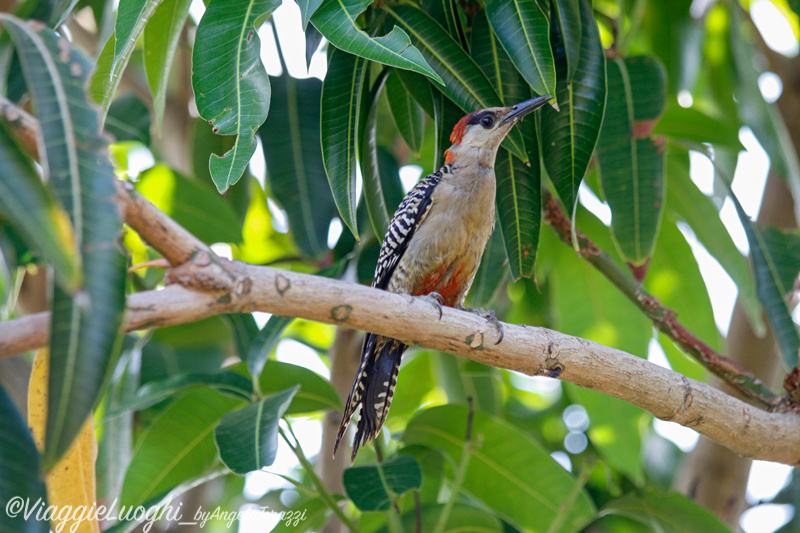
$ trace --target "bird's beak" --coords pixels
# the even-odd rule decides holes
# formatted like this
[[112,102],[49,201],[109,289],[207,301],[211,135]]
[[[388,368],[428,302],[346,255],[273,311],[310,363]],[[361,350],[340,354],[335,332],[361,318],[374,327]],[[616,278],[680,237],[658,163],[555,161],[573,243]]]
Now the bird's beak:
[[510,111],[502,121],[501,125],[511,121],[515,122],[523,118],[523,117],[548,103],[553,97],[548,94],[531,99],[510,107]]

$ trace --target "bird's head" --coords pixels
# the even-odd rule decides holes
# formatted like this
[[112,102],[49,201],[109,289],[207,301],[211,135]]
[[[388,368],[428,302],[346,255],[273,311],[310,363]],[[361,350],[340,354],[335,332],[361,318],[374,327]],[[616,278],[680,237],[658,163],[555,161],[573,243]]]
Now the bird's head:
[[540,108],[553,98],[549,95],[545,95],[508,107],[494,107],[476,111],[465,116],[456,124],[450,137],[452,144],[451,148],[445,152],[445,163],[453,163],[457,159],[477,157],[482,160],[490,155],[492,165],[498,148],[502,141],[514,125],[526,115]]

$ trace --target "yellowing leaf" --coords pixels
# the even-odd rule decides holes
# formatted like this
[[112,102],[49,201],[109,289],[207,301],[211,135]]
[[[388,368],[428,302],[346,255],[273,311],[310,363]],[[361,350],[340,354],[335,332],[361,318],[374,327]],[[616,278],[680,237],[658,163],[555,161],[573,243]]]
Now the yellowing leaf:
[[[73,516],[80,519],[82,514],[89,515],[89,511],[95,504],[96,497],[95,474],[95,463],[97,448],[93,425],[93,417],[91,413],[67,452],[46,475],[48,505],[56,507],[55,517],[68,517],[63,520],[54,519],[51,524],[52,529],[80,533],[99,533],[99,526],[95,519],[84,519],[73,529],[75,522]],[[36,444],[40,451],[44,449],[45,432],[47,415],[49,367],[49,349],[40,349],[35,359],[29,386],[28,401],[29,424]],[[88,509],[84,514],[79,509]]]

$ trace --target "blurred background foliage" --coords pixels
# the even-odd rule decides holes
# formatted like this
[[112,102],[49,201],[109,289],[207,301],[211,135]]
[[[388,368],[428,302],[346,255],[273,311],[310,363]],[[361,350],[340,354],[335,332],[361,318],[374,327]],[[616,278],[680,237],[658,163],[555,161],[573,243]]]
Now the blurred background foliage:
[[[545,109],[509,136],[498,156],[498,220],[467,304],[494,308],[503,321],[547,327],[630,352],[698,380],[713,380],[708,370],[653,324],[637,301],[638,281],[707,346],[736,360],[778,394],[782,375],[797,364],[794,281],[800,268],[795,216],[800,175],[799,4],[792,0],[529,0],[422,0],[417,2],[226,0],[0,0],[0,94],[41,121],[44,145],[37,166],[13,138],[13,124],[0,127],[0,216],[2,320],[54,307],[54,324],[80,347],[71,352],[63,340],[51,345],[50,391],[69,407],[48,415],[48,441],[39,458],[22,419],[30,356],[1,359],[0,468],[19,467],[31,480],[58,461],[91,411],[98,441],[97,500],[135,506],[181,500],[184,509],[220,510],[202,531],[631,531],[800,531],[798,479],[792,468],[748,462],[620,400],[548,378],[533,378],[415,347],[404,358],[392,411],[375,447],[365,448],[350,469],[348,449],[329,459],[341,406],[357,366],[361,336],[326,325],[261,314],[228,316],[116,337],[123,295],[163,287],[164,270],[144,267],[127,273],[122,291],[121,256],[98,256],[88,249],[121,228],[109,199],[104,147],[108,146],[115,173],[221,255],[246,262],[370,283],[382,236],[393,210],[417,179],[439,168],[452,126],[466,112],[552,93],[560,110]],[[609,257],[598,269],[561,241],[568,236],[542,221],[552,194],[558,208]],[[128,227],[121,239],[128,267],[161,257]],[[17,493],[41,494],[40,485],[0,484],[0,503]],[[100,306],[79,307],[74,296],[88,281]],[[47,531],[3,516],[0,531]],[[253,510],[233,526],[219,512]],[[133,530],[136,522],[101,523],[115,531]],[[163,520],[163,531],[192,529]],[[95,121],[109,136],[97,140]],[[49,282],[42,262],[55,266]]]

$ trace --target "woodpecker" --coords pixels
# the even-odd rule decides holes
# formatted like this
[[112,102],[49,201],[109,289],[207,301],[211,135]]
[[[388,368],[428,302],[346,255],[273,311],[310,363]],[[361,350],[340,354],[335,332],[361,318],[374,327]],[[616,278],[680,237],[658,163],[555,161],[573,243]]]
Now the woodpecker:
[[[465,116],[456,124],[450,137],[452,145],[445,153],[445,165],[416,184],[401,202],[390,223],[381,247],[372,286],[395,293],[422,297],[437,306],[441,319],[441,305],[464,309],[463,304],[478,268],[486,244],[494,228],[496,183],[494,169],[496,154],[502,141],[514,125],[526,115],[546,104],[552,97],[547,94],[510,107],[497,107],[476,111]],[[354,440],[351,461],[355,459],[359,446],[373,440],[385,422],[394,393],[402,355],[409,347],[398,340],[367,332],[364,339],[360,366],[348,398],[333,451],[334,456],[356,409],[361,405],[361,411]],[[495,321],[493,311],[467,309]],[[502,331],[499,322],[495,322],[502,340]]]

